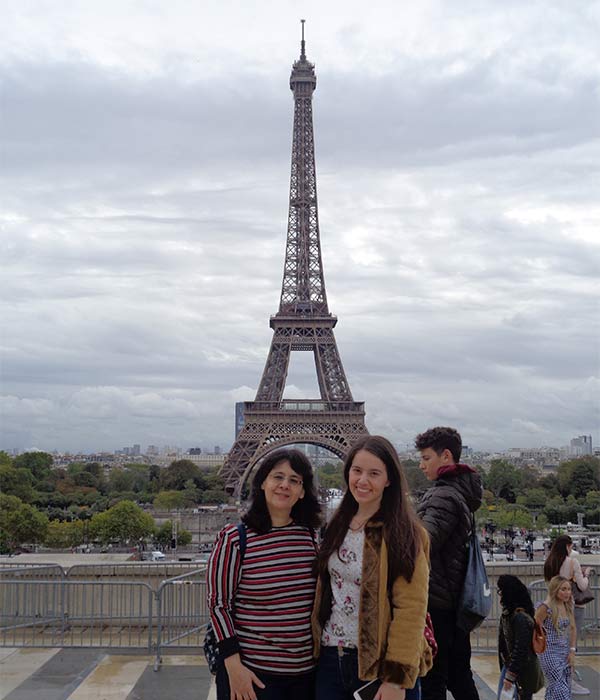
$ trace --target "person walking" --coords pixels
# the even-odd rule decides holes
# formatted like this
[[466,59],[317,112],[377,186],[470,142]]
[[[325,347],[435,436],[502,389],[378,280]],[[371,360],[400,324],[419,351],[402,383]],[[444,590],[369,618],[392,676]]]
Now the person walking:
[[471,653],[470,634],[457,626],[457,608],[465,577],[468,555],[467,545],[472,526],[472,515],[480,507],[482,500],[482,485],[480,476],[474,469],[460,462],[462,443],[460,434],[451,427],[434,427],[417,436],[414,444],[421,454],[420,468],[432,485],[424,494],[417,507],[417,513],[429,535],[431,546],[431,564],[428,605],[438,646],[438,652],[431,670],[422,680],[422,700],[446,700],[448,689],[456,700],[479,700],[470,665]]
[[559,575],[552,578],[548,585],[548,594],[544,602],[538,605],[535,614],[535,619],[546,629],[547,639],[546,651],[538,656],[546,681],[545,700],[572,700],[571,684],[572,670],[574,666],[576,649],[575,647],[576,633],[570,581]]
[[531,700],[533,695],[543,686],[543,676],[537,656],[533,649],[532,643],[535,611],[528,589],[520,579],[512,575],[500,575],[497,583],[502,611],[499,626],[498,651],[501,674],[498,689],[498,699],[503,690],[513,698],[520,700]]
[[[572,556],[573,546],[572,538],[568,535],[559,535],[553,542],[548,556],[544,564],[544,578],[548,583],[556,574],[576,583],[580,590],[584,591],[589,588],[589,575],[591,571],[589,568],[582,568],[576,557]],[[576,630],[579,634],[583,628],[585,610],[583,605],[574,605],[574,614]],[[590,690],[579,683],[572,676],[571,683],[571,691],[573,695],[590,695]]]
[[353,446],[346,458],[343,472],[347,489],[325,532],[317,562],[318,579],[312,620],[315,655],[317,659],[316,700],[352,700],[354,692],[367,682],[376,681],[374,700],[419,700],[419,677],[431,667],[432,653],[424,634],[426,616],[428,581],[428,539],[413,510],[407,483],[395,449],[385,437],[367,435]]
[[320,511],[310,463],[302,452],[292,449],[282,449],[267,455],[257,471],[252,484],[250,509],[242,518],[246,536],[244,553],[240,552],[240,533],[236,524],[229,524],[218,535],[207,567],[207,598],[211,621],[218,644],[219,659],[216,677],[217,700],[309,700],[313,697],[315,663],[312,652],[311,617],[316,581],[313,570],[316,553],[315,529],[320,525]]

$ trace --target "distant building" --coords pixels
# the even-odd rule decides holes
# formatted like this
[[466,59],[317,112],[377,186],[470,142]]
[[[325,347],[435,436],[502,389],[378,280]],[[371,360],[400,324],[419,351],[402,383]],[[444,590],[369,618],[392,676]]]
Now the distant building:
[[237,438],[245,423],[244,410],[244,402],[236,402],[235,407],[235,438]]
[[198,455],[202,454],[202,448],[198,447],[194,447],[189,449],[189,455]]
[[572,456],[584,456],[593,454],[592,439],[592,435],[582,435],[575,438],[570,441],[570,450]]

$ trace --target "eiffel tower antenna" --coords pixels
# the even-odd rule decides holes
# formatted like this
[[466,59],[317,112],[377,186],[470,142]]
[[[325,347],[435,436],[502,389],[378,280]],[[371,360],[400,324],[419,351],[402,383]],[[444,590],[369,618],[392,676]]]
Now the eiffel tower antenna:
[[[294,96],[294,113],[288,223],[282,286],[279,309],[270,319],[270,326],[274,332],[269,352],[255,400],[244,404],[244,423],[221,471],[228,492],[238,496],[253,468],[267,453],[277,447],[298,443],[308,443],[326,448],[342,458],[357,439],[366,433],[364,403],[354,401],[341,361],[333,331],[338,319],[329,312],[324,280],[319,229],[312,109],[312,97],[317,82],[313,64],[306,59],[304,32],[304,20],[302,20],[301,56],[293,65],[289,84]],[[320,398],[302,400],[287,400],[283,398],[291,352],[313,352]]]

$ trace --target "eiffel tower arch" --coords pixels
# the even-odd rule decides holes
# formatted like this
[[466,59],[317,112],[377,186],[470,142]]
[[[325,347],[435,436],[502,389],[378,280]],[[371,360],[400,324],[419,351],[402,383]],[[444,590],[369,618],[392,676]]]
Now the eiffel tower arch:
[[[319,231],[312,109],[312,96],[316,86],[315,66],[307,60],[305,50],[304,23],[302,19],[301,56],[293,65],[289,84],[294,96],[294,114],[288,223],[283,278],[279,311],[269,319],[274,334],[255,400],[244,403],[244,424],[221,471],[227,492],[238,495],[256,463],[274,448],[296,443],[308,443],[323,447],[343,458],[356,439],[366,433],[364,402],[354,402],[341,360],[333,331],[338,319],[329,312],[324,281]],[[288,400],[283,398],[291,352],[313,352],[320,395],[318,399]]]

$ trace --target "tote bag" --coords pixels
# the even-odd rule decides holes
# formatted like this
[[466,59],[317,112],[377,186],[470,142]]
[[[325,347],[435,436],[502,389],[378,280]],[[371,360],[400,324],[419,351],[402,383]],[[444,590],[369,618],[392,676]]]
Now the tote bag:
[[457,611],[457,626],[465,631],[470,632],[479,626],[490,613],[492,601],[490,587],[476,531],[474,518],[472,515],[472,525],[468,545],[468,562],[465,577]]

